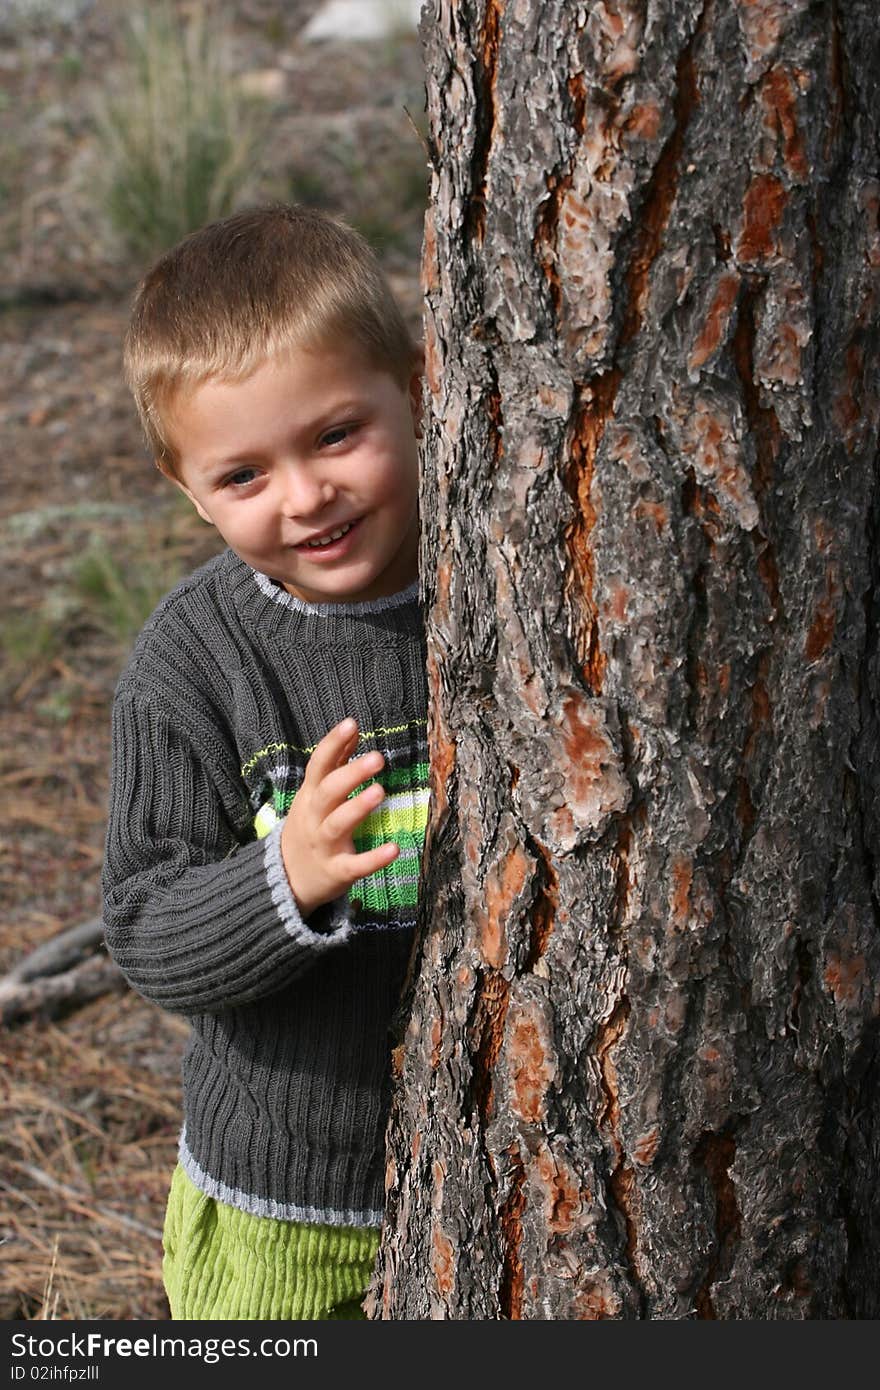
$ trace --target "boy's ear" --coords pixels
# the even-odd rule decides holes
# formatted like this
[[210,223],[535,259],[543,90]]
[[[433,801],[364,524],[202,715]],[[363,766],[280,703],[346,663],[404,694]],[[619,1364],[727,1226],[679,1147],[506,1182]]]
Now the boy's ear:
[[415,434],[417,439],[421,439],[423,432],[423,384],[425,364],[424,349],[418,348],[415,358],[408,385],[409,396]]
[[186,486],[176,475],[164,459],[155,458],[154,462],[158,470],[182,492],[193,505],[201,519],[207,523],[213,525],[211,518]]

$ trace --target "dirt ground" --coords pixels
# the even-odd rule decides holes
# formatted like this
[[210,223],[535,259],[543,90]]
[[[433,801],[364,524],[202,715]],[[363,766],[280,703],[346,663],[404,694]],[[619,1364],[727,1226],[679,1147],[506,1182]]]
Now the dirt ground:
[[[217,547],[212,536],[149,464],[121,378],[118,352],[130,294],[139,268],[112,242],[90,197],[89,171],[97,157],[90,115],[92,94],[122,71],[122,0],[77,0],[31,7],[16,0],[23,17],[0,33],[0,534],[6,599],[2,611],[0,762],[0,973],[59,931],[97,916],[107,788],[109,708],[115,681],[135,631],[159,595]],[[160,1275],[160,1229],[179,1125],[178,1068],[186,1027],[125,989],[49,1018],[46,1014],[0,1028],[0,1319],[150,1319],[168,1316]],[[373,239],[414,328],[419,320],[418,262],[425,191],[425,156],[407,114],[424,119],[419,39],[408,34],[366,44],[305,44],[299,35],[318,0],[253,1],[223,6],[232,31],[233,76],[266,93],[272,116],[249,202],[298,197],[350,217]]]

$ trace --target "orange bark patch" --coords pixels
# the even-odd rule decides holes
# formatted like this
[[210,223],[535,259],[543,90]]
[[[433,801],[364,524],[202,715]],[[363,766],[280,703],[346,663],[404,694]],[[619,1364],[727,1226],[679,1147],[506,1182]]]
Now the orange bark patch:
[[573,1310],[577,1319],[584,1320],[605,1320],[617,1318],[623,1303],[613,1286],[610,1274],[604,1271],[590,1276],[578,1290],[573,1301]]
[[451,1241],[440,1229],[435,1227],[432,1234],[432,1267],[438,1291],[444,1298],[451,1293],[454,1286],[454,1274],[455,1270],[454,1249]]
[[682,931],[687,927],[690,919],[690,893],[693,876],[693,862],[686,858],[680,858],[673,861],[671,874],[672,882],[672,890],[670,900],[670,908],[674,925]]
[[756,63],[772,54],[777,47],[782,29],[783,15],[780,10],[785,4],[790,4],[792,0],[739,0],[743,30],[746,38],[749,55],[752,61]]
[[515,900],[521,893],[527,877],[531,863],[519,845],[515,845],[501,861],[493,865],[484,883],[485,912],[480,915],[479,930],[480,948],[486,963],[499,970],[506,959],[507,948],[505,923]]
[[[682,451],[700,474],[709,476],[742,527],[749,530],[757,524],[760,518],[752,487],[751,474],[746,467],[733,419],[720,412],[715,401],[699,395],[676,391],[676,414],[678,418]],[[708,491],[700,496],[692,489],[689,504],[695,515],[704,515],[713,509]]]
[[776,337],[764,356],[761,366],[765,378],[794,386],[800,382],[802,373],[802,359],[801,340],[795,328],[790,323],[782,322],[777,326]]
[[618,1136],[619,1106],[617,1074],[611,1054],[622,1036],[630,1011],[629,1001],[625,998],[618,1001],[608,1019],[600,1024],[596,1038],[595,1051],[600,1067],[605,1104],[599,1119],[599,1125],[607,1124],[611,1131],[611,1138],[618,1158],[623,1150]]
[[430,1062],[432,1069],[436,1068],[439,1064],[441,1053],[440,1045],[442,1036],[442,1026],[439,1018],[435,1018],[432,1023],[431,1028],[431,1036],[432,1050]]
[[692,37],[679,56],[676,72],[673,130],[656,163],[647,190],[642,214],[639,221],[627,279],[628,299],[621,328],[620,345],[627,345],[640,330],[650,289],[651,271],[663,244],[664,235],[678,189],[685,137],[692,113],[700,99]]
[[520,1252],[522,1241],[522,1215],[526,1204],[525,1171],[518,1147],[513,1144],[508,1150],[512,1175],[508,1194],[499,1213],[499,1227],[503,1244],[503,1269],[499,1295],[502,1315],[511,1320],[521,1320],[525,1277]]
[[571,563],[565,577],[565,593],[572,598],[578,613],[576,644],[588,684],[595,693],[601,691],[606,659],[599,646],[593,596],[595,565],[589,538],[597,516],[591,493],[595,458],[613,409],[621,374],[617,369],[593,380],[585,390],[569,443],[570,465],[565,483],[575,505],[576,519],[565,535]]
[[427,660],[427,671],[431,700],[430,758],[429,767],[431,816],[435,822],[440,820],[448,807],[447,786],[455,764],[456,752],[455,743],[449,737],[439,711],[442,688],[436,656],[433,649],[429,648]]
[[426,213],[424,223],[423,252],[421,270],[421,282],[422,290],[426,295],[438,291],[440,287],[439,259],[437,251],[436,226],[434,210],[430,206]]
[[538,1176],[544,1190],[548,1229],[557,1234],[563,1234],[571,1230],[581,1209],[579,1189],[569,1168],[557,1159],[546,1145],[539,1153],[536,1166]]
[[809,174],[803,143],[796,119],[796,91],[788,72],[782,67],[777,65],[770,70],[762,85],[761,93],[765,108],[765,127],[782,137],[784,161],[794,180],[799,183],[806,182]]
[[652,1162],[659,1148],[660,1138],[659,1128],[655,1126],[645,1134],[639,1137],[634,1145],[633,1154],[635,1161],[641,1165],[646,1166]]
[[472,1037],[476,1047],[474,1062],[474,1089],[478,1108],[484,1124],[491,1120],[494,1110],[494,1096],[493,1073],[502,1045],[510,991],[508,981],[496,970],[488,969],[482,977],[482,985],[477,997],[475,1021]]
[[654,102],[643,102],[634,106],[624,122],[624,129],[631,134],[647,140],[652,140],[656,138],[660,129],[662,113],[660,107]]
[[538,1124],[543,1120],[545,1112],[545,1095],[550,1081],[555,1074],[555,1067],[545,1048],[542,1031],[535,1017],[523,1012],[512,1027],[506,1049],[513,1089],[512,1107],[517,1115],[527,1123]]
[[736,255],[740,263],[749,265],[759,263],[772,254],[775,248],[774,230],[778,227],[788,200],[788,195],[780,180],[774,175],[760,174],[752,180],[745,197],[743,227]]
[[386,1193],[392,1191],[396,1185],[397,1181],[397,1168],[393,1157],[389,1157],[386,1161],[384,1181],[384,1189]]
[[837,1004],[843,1007],[850,1006],[858,1002],[861,992],[861,987],[865,974],[865,958],[862,953],[844,959],[837,953],[828,954],[824,977],[825,984]]
[[640,498],[635,505],[633,513],[636,518],[644,516],[650,518],[656,526],[658,533],[662,532],[668,523],[668,509],[660,503],[648,499]]
[[735,272],[725,272],[720,278],[707,314],[706,320],[694,345],[688,361],[688,371],[693,371],[702,366],[715,351],[724,337],[730,318],[732,309],[736,302],[740,283],[740,275]]
[[552,770],[559,784],[553,796],[553,807],[545,823],[547,837],[558,849],[567,850],[579,842],[581,829],[595,826],[601,818],[615,811],[624,809],[630,798],[631,788],[620,772],[619,761],[606,731],[604,713],[594,702],[578,691],[564,696],[559,722],[561,738],[550,743],[548,752]]
[[606,604],[606,614],[620,623],[625,623],[628,615],[627,605],[630,591],[624,583],[616,583],[611,586],[609,598]]
[[817,661],[830,645],[835,628],[835,610],[829,598],[823,598],[819,603],[807,636],[804,651],[806,660],[811,663]]
[[587,703],[577,696],[568,696],[563,703],[563,739],[566,755],[575,768],[588,767],[593,771],[587,775],[591,783],[595,778],[595,771],[603,753],[607,755],[608,741],[604,733],[597,732],[597,721]]

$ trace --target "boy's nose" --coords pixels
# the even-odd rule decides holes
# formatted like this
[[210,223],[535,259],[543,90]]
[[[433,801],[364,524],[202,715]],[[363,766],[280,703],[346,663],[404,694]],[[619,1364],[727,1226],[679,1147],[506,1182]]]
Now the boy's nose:
[[305,468],[292,466],[285,470],[282,487],[282,506],[284,514],[292,518],[302,518],[317,514],[336,498],[336,488],[325,478],[320,478]]

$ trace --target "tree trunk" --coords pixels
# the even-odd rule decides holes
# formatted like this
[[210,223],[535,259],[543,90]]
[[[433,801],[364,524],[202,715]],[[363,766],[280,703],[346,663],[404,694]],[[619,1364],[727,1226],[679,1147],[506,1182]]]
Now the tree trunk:
[[871,1318],[880,1316],[880,935],[878,707],[878,406],[880,34],[873,0],[433,0],[424,17],[434,177],[424,248],[429,417],[423,492],[423,561],[431,686],[432,801],[422,885],[424,926],[399,1043],[388,1155],[386,1228],[373,1288],[373,1315],[389,1318]]

